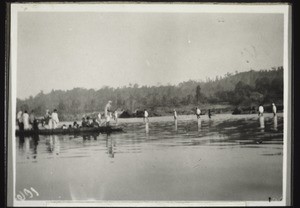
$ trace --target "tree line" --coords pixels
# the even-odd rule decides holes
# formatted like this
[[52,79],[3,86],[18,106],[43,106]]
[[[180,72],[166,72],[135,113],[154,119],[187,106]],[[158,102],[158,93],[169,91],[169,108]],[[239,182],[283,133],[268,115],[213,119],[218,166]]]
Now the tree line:
[[233,106],[249,106],[275,102],[278,104],[283,104],[283,66],[267,70],[251,71],[232,74],[228,73],[222,77],[217,77],[213,80],[200,81],[190,80],[177,85],[155,86],[140,86],[137,84],[116,88],[105,86],[98,90],[91,89],[77,88],[70,90],[54,90],[46,94],[42,91],[35,96],[31,96],[25,100],[17,99],[17,110],[34,110],[36,115],[44,115],[46,109],[57,109],[60,115],[72,115],[95,112],[102,112],[108,100],[112,100],[114,109],[131,111],[132,112],[143,109],[150,109],[154,110],[159,107],[176,108],[184,106],[207,104],[229,104]]

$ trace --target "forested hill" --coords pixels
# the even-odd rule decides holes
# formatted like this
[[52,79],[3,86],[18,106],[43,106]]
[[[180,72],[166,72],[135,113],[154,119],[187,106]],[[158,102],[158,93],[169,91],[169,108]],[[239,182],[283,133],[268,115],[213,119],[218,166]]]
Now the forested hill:
[[43,115],[46,109],[57,109],[61,115],[73,115],[98,111],[102,112],[108,100],[112,100],[114,109],[134,111],[138,109],[143,109],[145,108],[154,110],[161,107],[176,108],[187,106],[191,106],[209,104],[228,104],[234,106],[255,106],[261,103],[269,103],[274,102],[278,104],[283,104],[283,67],[277,67],[269,70],[251,71],[232,74],[227,73],[224,77],[217,77],[213,80],[208,79],[205,81],[196,81],[190,80],[177,85],[157,86],[139,86],[136,84],[118,88],[104,87],[98,90],[91,89],[75,88],[71,90],[64,91],[60,90],[53,90],[46,95],[42,91],[34,97],[30,97],[24,100],[17,99],[17,110],[34,110],[37,115]]

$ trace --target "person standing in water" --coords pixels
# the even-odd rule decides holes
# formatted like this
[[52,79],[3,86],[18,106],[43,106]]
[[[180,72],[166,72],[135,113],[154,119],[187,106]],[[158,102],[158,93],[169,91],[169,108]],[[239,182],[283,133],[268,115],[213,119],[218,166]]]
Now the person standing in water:
[[277,112],[277,108],[273,102],[272,105],[272,111],[274,116],[276,116]]
[[149,117],[149,115],[146,109],[144,109],[144,118],[143,119],[145,123],[146,119],[148,123],[149,121],[148,115]]
[[197,106],[196,110],[196,114],[198,120],[200,117],[201,111]]
[[175,109],[173,110],[174,120],[177,120],[177,113]]
[[264,110],[263,106],[261,105],[260,104],[258,111],[259,111],[258,115],[261,116],[263,116]]
[[110,115],[111,117],[110,112],[110,110],[112,101],[108,101],[108,102],[105,107],[104,112],[106,120],[106,126],[109,126],[110,120]]
[[208,113],[208,117],[211,118],[211,110],[209,108]]

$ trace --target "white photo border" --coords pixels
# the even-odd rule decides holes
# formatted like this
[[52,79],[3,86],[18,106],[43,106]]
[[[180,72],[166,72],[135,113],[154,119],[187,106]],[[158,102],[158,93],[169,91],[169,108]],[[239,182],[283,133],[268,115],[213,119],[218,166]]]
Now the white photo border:
[[[279,4],[249,4],[245,3],[239,4],[229,4],[219,3],[217,4],[207,3],[120,3],[11,3],[10,42],[9,79],[9,99],[8,146],[8,163],[12,163],[12,173],[9,173],[10,169],[8,169],[8,180],[12,180],[13,187],[8,187],[8,202],[12,206],[73,206],[87,206],[92,207],[96,206],[127,207],[138,207],[142,206],[155,207],[167,207],[174,206],[178,207],[213,206],[283,206],[291,204],[291,181],[291,145],[292,141],[291,134],[291,89],[292,74],[291,55],[291,6],[285,3]],[[81,201],[18,201],[15,197],[16,193],[15,186],[16,175],[15,140],[16,100],[17,54],[18,12],[112,12],[145,13],[149,12],[154,13],[245,13],[275,13],[284,15],[284,56],[283,60],[284,76],[284,127],[283,150],[283,193],[282,201],[263,202],[259,201],[156,201]]]

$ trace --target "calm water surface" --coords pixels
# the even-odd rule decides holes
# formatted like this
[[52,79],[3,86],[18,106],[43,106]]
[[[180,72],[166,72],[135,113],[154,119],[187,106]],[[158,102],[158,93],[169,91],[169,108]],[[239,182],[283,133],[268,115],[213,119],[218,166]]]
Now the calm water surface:
[[150,118],[150,124],[144,124],[141,119],[119,119],[119,126],[124,128],[125,133],[85,135],[80,136],[68,135],[62,135],[16,138],[16,192],[32,187],[39,192],[39,196],[35,196],[32,200],[215,200],[260,200],[267,201],[269,197],[280,199],[282,195],[283,132],[283,118],[281,114],[274,118],[272,114],[265,114],[263,118],[253,115],[216,115],[209,119],[205,115],[198,124],[194,116],[183,116],[179,117],[176,125],[172,117],[164,117]]

